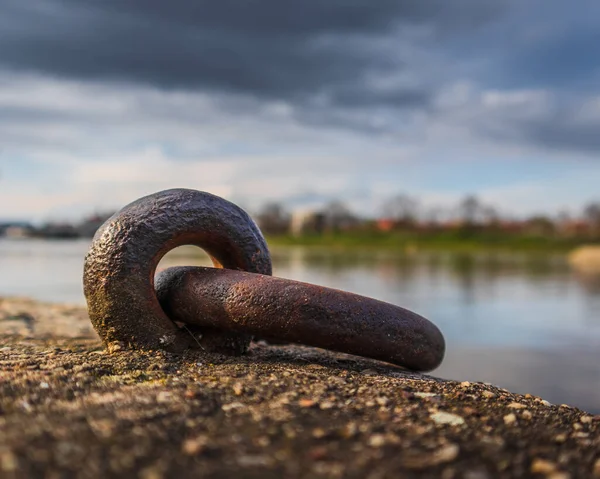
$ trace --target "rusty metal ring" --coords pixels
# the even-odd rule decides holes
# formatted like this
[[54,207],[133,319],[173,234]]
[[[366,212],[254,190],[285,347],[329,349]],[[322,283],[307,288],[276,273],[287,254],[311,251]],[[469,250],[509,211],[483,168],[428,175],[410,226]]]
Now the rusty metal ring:
[[436,368],[444,357],[445,343],[441,332],[433,323],[413,312],[394,305],[348,292],[281,278],[244,272],[194,267],[167,268],[158,276],[156,285],[158,297],[164,310],[174,320],[208,329],[227,330],[324,348],[385,361],[413,370],[426,371]]
[[[127,346],[145,349],[163,349],[177,353],[197,345],[193,336],[178,326],[164,313],[157,299],[154,287],[154,275],[160,259],[173,248],[187,244],[199,246],[208,253],[216,267],[242,270],[269,275],[272,271],[271,259],[265,240],[255,223],[241,208],[219,197],[203,192],[185,189],[172,189],[144,197],[126,206],[107,221],[97,232],[85,260],[84,271],[84,290],[91,322],[105,344],[121,343]],[[200,345],[205,349],[241,353],[247,349],[251,338],[248,334],[212,330],[203,335]]]

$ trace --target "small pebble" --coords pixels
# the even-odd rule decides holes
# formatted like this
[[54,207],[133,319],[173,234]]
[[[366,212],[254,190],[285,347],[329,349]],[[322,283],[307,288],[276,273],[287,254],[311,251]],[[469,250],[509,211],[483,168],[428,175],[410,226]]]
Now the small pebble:
[[189,389],[185,391],[184,396],[185,397],[189,399],[197,397],[199,393],[196,391]]
[[164,473],[157,467],[151,466],[147,468],[146,468],[141,471],[139,475],[140,479],[163,479],[164,475]]
[[351,422],[351,423],[346,424],[343,428],[341,432],[342,437],[346,438],[347,439],[356,436],[358,432],[358,428],[356,424],[356,423]]
[[443,446],[435,452],[434,457],[436,463],[438,464],[443,463],[450,462],[457,458],[459,454],[460,450],[459,445],[452,443],[450,443],[444,446]]
[[242,409],[246,407],[243,403],[238,402],[234,402],[228,404],[222,405],[221,409],[226,412],[236,409]]
[[465,422],[464,418],[455,414],[445,412],[441,411],[437,411],[430,415],[431,419],[437,424],[446,424],[454,426],[463,425]]
[[386,444],[385,443],[385,436],[381,434],[375,434],[371,436],[370,436],[368,440],[368,445],[372,447],[381,447]]
[[116,342],[108,344],[107,348],[109,353],[114,353],[120,351],[124,349],[124,345],[122,343],[118,342]]
[[511,413],[503,417],[504,423],[507,425],[512,425],[517,422],[516,421],[517,419],[515,414],[513,413]]
[[[421,453],[407,452],[402,461],[403,466],[409,469],[418,470],[422,470],[437,466],[437,465],[450,462],[454,460],[458,457],[460,450],[459,445],[452,443],[448,443],[432,453]],[[424,477],[432,477],[430,474]]]
[[507,406],[508,408],[517,409],[523,409],[527,407],[526,405],[516,402],[512,402]]
[[0,466],[3,471],[12,473],[18,469],[18,460],[12,451],[6,451],[0,454]]
[[[271,443],[271,441],[269,437],[267,436],[262,436],[258,438],[255,441],[257,445],[263,448],[264,448],[268,447]],[[242,440],[243,442],[243,437]]]
[[242,395],[244,389],[243,388],[242,384],[238,383],[237,383],[235,384],[234,384],[233,388],[232,388],[235,395],[238,396]]
[[170,392],[166,391],[163,391],[159,392],[156,398],[157,402],[160,403],[168,403],[172,401],[172,395]]
[[557,472],[557,466],[554,462],[544,459],[537,458],[533,460],[530,469],[531,473],[536,473],[541,474],[548,475],[552,473]]
[[555,436],[554,439],[555,442],[560,444],[564,443],[567,439],[567,435],[565,434],[559,434]]
[[600,478],[600,458],[598,458],[595,462],[592,471],[593,476],[597,478]]
[[182,450],[185,454],[190,455],[196,455],[204,450],[210,439],[206,436],[198,436],[198,437],[185,440],[182,445]]
[[571,475],[569,473],[561,471],[556,471],[546,476],[547,479],[571,479]]
[[416,392],[415,391],[414,396],[422,398],[427,398],[437,396],[437,394],[436,393],[428,392]]

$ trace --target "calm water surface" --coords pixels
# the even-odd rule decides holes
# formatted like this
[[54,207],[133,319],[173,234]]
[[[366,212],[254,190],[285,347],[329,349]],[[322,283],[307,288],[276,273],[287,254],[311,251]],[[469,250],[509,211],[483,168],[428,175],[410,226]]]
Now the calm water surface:
[[[459,254],[445,253],[421,253],[413,255],[386,253],[341,253],[299,248],[272,250],[275,275],[342,289],[373,297],[412,309],[435,322],[446,336],[447,352],[443,365],[433,374],[446,378],[488,382],[518,392],[539,395],[554,403],[567,403],[600,414],[600,277],[579,276],[570,270],[563,256],[496,253]],[[70,241],[52,242],[28,240],[0,240],[0,296],[27,296],[46,301],[84,304],[81,280],[83,258],[88,247],[88,241]],[[208,264],[205,258],[189,259],[182,249],[170,255],[161,265],[184,264]]]

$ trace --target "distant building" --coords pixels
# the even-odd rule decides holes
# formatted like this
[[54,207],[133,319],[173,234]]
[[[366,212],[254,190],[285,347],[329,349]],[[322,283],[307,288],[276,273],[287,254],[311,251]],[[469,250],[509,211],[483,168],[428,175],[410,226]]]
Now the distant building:
[[[520,221],[514,220],[500,220],[497,224],[497,228],[501,231],[505,233],[519,233],[529,226],[529,223],[524,223]],[[541,223],[532,223],[532,228],[542,228]]]
[[394,229],[396,224],[395,220],[387,218],[381,218],[376,221],[376,230],[384,232],[388,232]]
[[31,237],[34,232],[33,226],[28,223],[20,222],[15,222],[13,223],[8,223],[0,224],[0,237],[4,237],[16,239],[17,238],[22,238]]
[[318,234],[323,233],[325,226],[325,215],[320,212],[312,210],[301,210],[293,213],[290,224],[290,231],[292,235],[297,236],[304,234],[311,234],[309,233]]
[[32,232],[30,228],[19,226],[10,226],[4,230],[4,236],[8,238],[17,239],[30,237]]
[[36,230],[35,235],[43,238],[58,239],[70,239],[79,237],[79,234],[76,228],[72,225],[68,223],[49,223]]
[[582,220],[571,220],[567,219],[562,221],[558,224],[558,229],[561,235],[571,237],[584,236],[589,233],[592,229],[590,224],[586,221]]

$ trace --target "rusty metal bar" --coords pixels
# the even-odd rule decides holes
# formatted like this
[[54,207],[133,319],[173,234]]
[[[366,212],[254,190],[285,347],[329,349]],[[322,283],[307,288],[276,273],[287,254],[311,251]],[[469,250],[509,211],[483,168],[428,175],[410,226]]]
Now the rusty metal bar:
[[156,285],[160,304],[172,320],[199,327],[200,331],[224,330],[299,343],[386,361],[412,370],[427,371],[436,368],[442,361],[445,350],[444,338],[438,328],[428,320],[406,309],[384,302],[343,291],[285,279],[239,271],[210,268],[184,267],[168,269],[159,275]]

